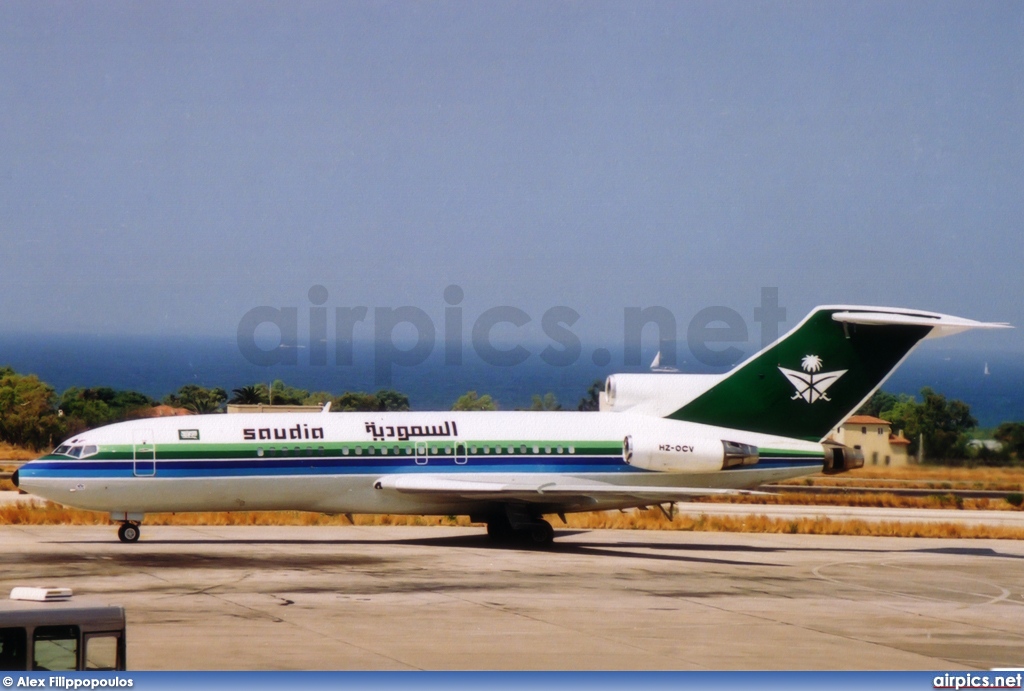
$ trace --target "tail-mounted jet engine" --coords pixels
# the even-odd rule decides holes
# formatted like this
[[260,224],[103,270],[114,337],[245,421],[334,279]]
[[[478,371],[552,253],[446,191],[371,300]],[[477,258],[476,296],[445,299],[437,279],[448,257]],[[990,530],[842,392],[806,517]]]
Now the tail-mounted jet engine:
[[823,474],[834,474],[864,467],[864,456],[862,450],[830,442],[826,442],[822,444],[824,451],[824,461]]
[[689,436],[670,438],[654,438],[628,434],[623,441],[623,458],[626,463],[638,468],[655,471],[682,473],[701,473],[714,472],[730,468],[757,464],[760,452],[756,446],[731,441]]

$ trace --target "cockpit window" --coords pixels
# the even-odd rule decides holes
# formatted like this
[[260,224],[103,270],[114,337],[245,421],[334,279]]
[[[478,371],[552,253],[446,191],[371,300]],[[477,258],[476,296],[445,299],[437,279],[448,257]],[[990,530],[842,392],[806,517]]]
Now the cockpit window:
[[98,451],[98,446],[94,445],[70,445],[64,444],[56,448],[53,453],[69,456],[73,458],[83,458],[95,455]]

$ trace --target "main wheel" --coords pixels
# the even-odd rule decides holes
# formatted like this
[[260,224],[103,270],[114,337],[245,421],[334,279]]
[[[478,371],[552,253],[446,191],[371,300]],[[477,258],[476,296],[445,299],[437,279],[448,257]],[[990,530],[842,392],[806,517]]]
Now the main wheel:
[[546,521],[542,520],[526,529],[526,536],[531,543],[538,546],[546,546],[552,544],[554,537],[554,532],[552,526]]
[[503,517],[495,517],[487,522],[487,535],[492,541],[501,542],[507,541],[513,536],[514,532],[508,520]]
[[118,536],[121,542],[132,543],[137,542],[140,536],[140,530],[138,525],[130,522],[126,522],[121,524],[118,530]]

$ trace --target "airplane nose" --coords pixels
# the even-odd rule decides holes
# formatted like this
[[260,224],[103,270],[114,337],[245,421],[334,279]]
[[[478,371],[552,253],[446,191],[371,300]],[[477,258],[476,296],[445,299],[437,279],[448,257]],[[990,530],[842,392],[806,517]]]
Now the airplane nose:
[[15,470],[13,474],[12,475],[11,479],[16,488],[19,486],[19,475],[18,470]]

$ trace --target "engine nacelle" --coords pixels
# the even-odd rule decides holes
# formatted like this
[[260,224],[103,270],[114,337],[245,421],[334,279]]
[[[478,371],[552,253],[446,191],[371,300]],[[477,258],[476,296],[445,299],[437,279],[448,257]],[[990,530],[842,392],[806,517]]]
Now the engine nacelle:
[[822,444],[824,452],[824,461],[823,474],[834,474],[864,467],[864,456],[862,450],[849,447],[834,443],[827,442]]
[[601,396],[601,410],[605,412],[638,411],[661,417],[677,409],[722,379],[722,375],[690,374],[613,374],[606,379],[605,389]]
[[760,457],[757,446],[718,439],[689,435],[657,437],[642,435],[630,435],[625,438],[623,446],[623,457],[625,462],[635,467],[653,471],[683,473],[710,473],[738,466],[757,464]]

